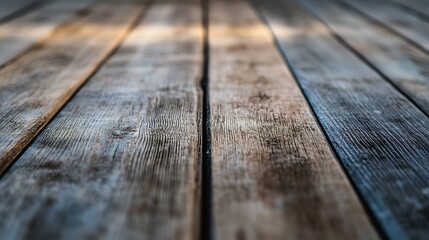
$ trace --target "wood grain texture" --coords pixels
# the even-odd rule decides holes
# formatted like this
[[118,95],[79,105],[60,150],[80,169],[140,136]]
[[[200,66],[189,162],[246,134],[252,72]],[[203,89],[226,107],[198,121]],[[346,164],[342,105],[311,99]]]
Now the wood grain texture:
[[201,123],[201,93],[199,88],[202,60],[203,30],[201,24],[201,6],[194,2],[183,2],[171,3],[163,1],[151,6],[143,20],[114,55],[101,69],[67,104],[21,156],[0,181],[0,239],[184,239],[195,239],[199,226],[199,201],[197,184],[199,165],[199,147]]
[[79,87],[97,68],[104,59],[121,41],[142,10],[142,5],[137,3],[128,3],[124,1],[119,4],[113,2],[105,1],[94,6],[89,14],[59,28],[47,39],[33,48],[14,62],[0,69],[0,173],[4,170],[62,106]]
[[429,119],[402,95],[332,37],[326,27],[293,1],[260,1],[258,4],[274,33],[316,115],[320,121],[349,175],[383,229],[390,239],[423,239],[429,235],[429,192]]
[[9,18],[13,15],[31,5],[42,1],[38,0],[0,0],[0,23],[7,20]]
[[211,111],[213,196],[214,212],[214,232],[217,239],[376,239],[377,236],[351,186],[330,149],[307,104],[305,99],[276,49],[268,29],[261,23],[258,17],[247,1],[212,1],[210,5],[209,41],[210,45],[210,105]]
[[382,0],[341,0],[351,6],[365,16],[392,31],[400,34],[404,37],[410,40],[422,48],[427,52],[429,52],[429,22],[423,20],[416,15],[410,14],[390,2]]
[[[32,13],[28,14],[9,22],[0,25],[0,67],[10,60],[24,51],[44,37],[48,37],[48,34],[53,32],[54,29],[67,20],[70,20],[78,11],[83,10],[92,4],[96,0],[77,0],[73,1],[67,0],[58,1],[36,10]],[[86,12],[82,11],[79,13],[83,14]]]
[[337,4],[333,1],[321,0],[301,0],[301,2],[326,23],[330,28],[334,32],[343,39],[354,49],[358,52],[374,66],[380,71],[396,86],[410,98],[429,116],[429,55],[425,54],[397,36],[375,25],[341,5]]

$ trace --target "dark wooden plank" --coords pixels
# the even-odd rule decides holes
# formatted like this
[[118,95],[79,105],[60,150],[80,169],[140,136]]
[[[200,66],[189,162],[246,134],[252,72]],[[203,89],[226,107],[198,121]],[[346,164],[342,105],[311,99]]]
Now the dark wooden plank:
[[388,237],[392,239],[424,239],[429,233],[429,198],[429,118],[370,68],[333,38],[327,28],[293,1],[260,1],[258,4],[274,33],[316,115],[320,121],[349,175]]
[[[197,182],[199,169],[199,144],[201,124],[201,93],[199,88],[202,60],[202,45],[201,6],[197,3],[159,1],[150,8],[141,24],[126,40],[123,45],[101,69],[67,104],[21,156],[0,181],[0,239],[198,239],[196,235],[199,227],[199,202]],[[134,10],[125,8],[130,14]]]
[[374,66],[396,86],[418,105],[428,116],[429,114],[429,55],[425,54],[397,36],[373,24],[342,5],[334,3],[334,1],[320,0],[301,0],[311,11],[328,24],[331,29]]
[[91,9],[87,16],[80,17],[56,30],[51,36],[15,61],[0,70],[0,173],[4,170],[52,117],[88,77],[97,69],[100,64],[121,41],[127,33],[129,28],[142,10],[141,4],[123,1],[118,4],[113,1],[102,1]]
[[42,1],[40,0],[1,0],[0,3],[0,23],[4,21],[6,21],[10,18],[15,14],[23,10]]
[[422,48],[423,48],[426,53],[429,53],[429,22],[423,20],[416,15],[410,14],[390,2],[381,0],[341,0],[357,10],[363,15],[385,27],[403,36]]
[[0,25],[0,66],[4,65],[7,62],[18,55],[43,38],[48,36],[48,34],[53,32],[55,28],[66,21],[71,19],[78,11],[83,10],[92,4],[96,0],[77,0],[73,1],[67,0],[60,0],[36,10],[33,12],[9,22]]
[[212,147],[212,160],[214,220],[216,239],[378,239],[377,235],[351,186],[334,156],[321,130],[318,126],[304,97],[273,43],[270,32],[262,23],[247,1],[212,1],[210,7],[210,36],[210,92]]

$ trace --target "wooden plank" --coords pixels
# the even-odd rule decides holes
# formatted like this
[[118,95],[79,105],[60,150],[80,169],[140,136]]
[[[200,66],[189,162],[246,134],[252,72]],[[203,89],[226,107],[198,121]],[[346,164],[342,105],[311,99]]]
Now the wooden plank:
[[390,2],[378,0],[342,0],[357,10],[362,14],[383,26],[403,36],[422,48],[427,54],[429,51],[429,23],[423,20],[416,15],[410,14],[399,8]]
[[[198,239],[196,235],[199,228],[199,203],[197,183],[199,166],[199,144],[201,124],[201,93],[199,88],[202,60],[203,30],[201,24],[201,6],[194,2],[174,2],[159,1],[149,9],[143,21],[108,62],[101,69],[67,104],[21,156],[0,181],[0,239],[7,239],[58,239]],[[134,8],[124,8],[130,14]]]
[[42,1],[39,0],[1,0],[0,3],[0,22],[7,21],[7,19],[11,18],[14,14],[16,14],[20,11],[24,10],[25,9]]
[[270,33],[260,21],[247,1],[212,1],[210,7],[209,41],[210,45],[210,112],[212,139],[212,161],[214,221],[216,239],[378,239],[377,235],[370,223],[351,186],[334,156],[321,130],[313,117],[304,97],[273,44]]
[[353,182],[384,231],[390,239],[423,239],[428,235],[429,227],[428,202],[429,176],[429,119],[402,95],[370,68],[333,38],[326,27],[293,1],[261,1],[258,4],[271,27],[305,94]]
[[409,9],[416,12],[422,16],[429,17],[429,1],[425,0],[389,0],[398,4],[404,8],[407,9]]
[[83,10],[91,5],[96,0],[77,0],[75,1],[65,0],[54,2],[31,13],[15,20],[6,23],[0,26],[0,67],[10,60],[18,55],[43,38],[48,36],[48,34],[53,32],[55,28],[66,21],[71,19],[78,11]]
[[429,116],[429,56],[412,46],[402,39],[375,25],[341,5],[337,4],[332,1],[320,0],[301,0],[310,10],[328,24],[332,30],[387,77],[390,81],[411,99]]
[[135,3],[128,3],[124,0],[120,5],[113,2],[105,1],[93,7],[88,16],[78,18],[74,21],[56,30],[50,37],[9,65],[0,70],[0,173],[4,170],[41,129],[63,105],[76,90],[97,68],[103,60],[121,41],[142,10],[141,4]]

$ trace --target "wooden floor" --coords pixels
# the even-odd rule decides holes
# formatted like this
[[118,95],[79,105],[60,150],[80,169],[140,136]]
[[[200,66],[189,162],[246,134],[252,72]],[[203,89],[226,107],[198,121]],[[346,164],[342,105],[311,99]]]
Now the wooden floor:
[[429,0],[423,0],[73,0],[0,0],[0,239],[184,239],[252,240],[261,239],[429,239]]

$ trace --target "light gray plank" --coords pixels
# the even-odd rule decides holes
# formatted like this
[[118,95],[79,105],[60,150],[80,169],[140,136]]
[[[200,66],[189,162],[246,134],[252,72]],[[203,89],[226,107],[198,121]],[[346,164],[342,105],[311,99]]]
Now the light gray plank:
[[271,27],[303,90],[348,173],[366,203],[387,236],[391,239],[423,239],[428,235],[429,223],[427,211],[429,202],[427,191],[429,184],[429,118],[352,53],[333,38],[326,27],[293,1],[261,1],[257,3]]
[[[199,227],[199,199],[197,183],[199,171],[199,144],[201,124],[201,93],[199,88],[202,60],[203,30],[201,24],[201,6],[195,2],[186,2],[171,3],[163,1],[155,4],[149,9],[143,20],[114,55],[101,69],[66,105],[30,146],[0,181],[0,239],[7,239],[74,239],[197,239]],[[132,9],[123,8],[132,13]]]
[[377,235],[351,186],[333,154],[321,130],[318,126],[305,99],[276,49],[269,31],[262,23],[247,1],[211,1],[209,9],[210,22],[209,26],[210,60],[210,112],[212,140],[212,157],[214,232],[217,239],[377,239]]

